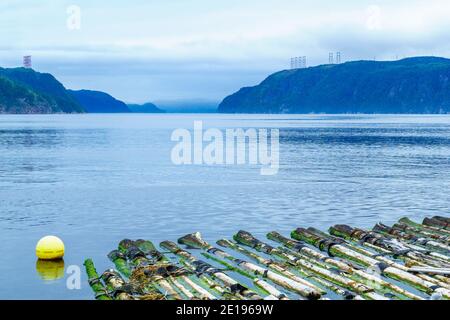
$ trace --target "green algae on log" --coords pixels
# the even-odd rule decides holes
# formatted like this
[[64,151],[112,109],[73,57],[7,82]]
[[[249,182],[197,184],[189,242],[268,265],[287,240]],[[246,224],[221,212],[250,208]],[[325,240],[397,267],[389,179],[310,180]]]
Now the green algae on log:
[[[221,239],[216,243],[224,249],[213,246],[203,239],[199,233],[192,233],[178,239],[180,246],[171,241],[163,241],[159,246],[166,251],[161,253],[151,241],[124,239],[107,255],[117,269],[109,269],[99,276],[91,259],[87,259],[84,263],[90,286],[97,300],[217,300],[303,300],[307,299],[404,300],[450,299],[450,233],[448,229],[449,217],[433,216],[418,223],[404,217],[391,226],[379,223],[370,231],[342,224],[330,227],[329,234],[314,228],[298,228],[291,233],[291,239],[275,231],[267,233],[267,243],[245,231],[240,231],[233,236],[233,240]],[[199,259],[199,255],[211,260],[211,264]],[[248,257],[248,261],[244,260],[240,256]]]

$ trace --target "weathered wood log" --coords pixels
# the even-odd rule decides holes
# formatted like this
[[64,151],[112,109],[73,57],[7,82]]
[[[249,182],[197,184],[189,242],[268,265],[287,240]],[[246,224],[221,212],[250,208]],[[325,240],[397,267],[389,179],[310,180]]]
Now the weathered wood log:
[[218,248],[214,247],[202,239],[200,233],[193,233],[180,238],[178,241],[183,244],[208,251],[209,253],[214,254],[231,261],[245,270],[264,277],[285,288],[293,291],[309,299],[318,299],[321,295],[321,291],[316,290],[312,285],[310,286],[300,282],[291,279],[283,275],[273,272],[268,269],[263,268],[252,263],[239,259],[235,258],[229,254]]
[[[329,229],[330,234],[349,240],[355,240],[362,244],[369,243],[387,250],[387,252],[395,258],[399,258],[403,260],[407,257],[423,265],[433,267],[441,267],[445,266],[445,263],[439,259],[427,255],[428,252],[419,247],[405,244],[397,240],[393,240],[386,238],[379,234],[352,227],[345,225],[335,225]],[[416,250],[422,250],[420,251],[414,251]]]
[[434,227],[441,229],[448,230],[450,230],[450,224],[440,219],[430,218],[424,218],[423,223],[421,224]]
[[118,272],[112,269],[111,269],[104,272],[101,276],[102,279],[111,293],[112,296],[117,300],[136,300],[133,296],[134,289],[131,285],[127,284]]
[[[325,238],[334,243],[339,243],[350,249],[355,252],[362,254],[363,256],[370,257],[374,258],[380,262],[406,272],[408,269],[408,267],[397,263],[391,260],[383,254],[376,254],[363,248],[358,245],[354,244],[342,239],[337,237],[331,236],[321,231],[314,228],[308,228],[307,231],[312,234],[321,237]],[[429,276],[424,274],[417,274],[417,278],[418,277],[425,281],[430,282],[437,286],[442,287],[449,289],[448,283]]]
[[443,275],[450,276],[450,268],[435,268],[417,267],[413,267],[408,269],[408,271],[414,273],[423,273],[436,275]]
[[450,230],[446,230],[441,228],[434,227],[421,224],[415,222],[406,217],[399,219],[399,223],[405,224],[420,230],[424,230],[430,232],[441,235],[448,236],[450,235]]
[[134,241],[126,239],[119,242],[119,251],[122,255],[122,260],[125,256],[128,261],[128,266],[132,268],[130,279],[144,291],[148,295],[153,295],[164,294],[167,299],[174,300],[191,299],[195,297],[186,287],[175,278],[185,274],[184,272],[180,272],[179,268],[171,264],[161,253],[156,250],[154,246],[150,241],[142,240]]
[[[415,236],[416,238],[429,240],[430,241],[434,241],[432,240],[448,245],[450,242],[450,236],[446,236],[434,233],[426,230],[421,230],[401,223],[397,223],[392,226],[392,229],[397,230],[403,231],[406,234]],[[433,245],[430,247],[434,249]],[[410,239],[414,241],[414,238]]]
[[[297,281],[313,288],[322,294],[326,293],[324,291],[310,282],[303,279],[288,271],[288,266],[273,260],[266,259],[256,254],[225,240],[221,240],[217,243],[225,247],[230,246],[234,249],[256,261],[261,264],[266,266],[281,274],[282,274],[295,281]],[[289,257],[285,254],[276,250],[272,247],[264,243],[253,237],[250,233],[244,231],[240,231],[235,235],[233,237],[237,242],[245,245],[251,247],[256,250],[270,255],[274,255],[283,258],[291,259],[291,262],[298,259],[294,257]],[[308,278],[311,278],[308,273]]]
[[[173,284],[186,296],[190,299],[194,299],[197,298],[207,300],[216,300],[217,298],[211,293],[197,283],[190,277],[188,275],[180,274],[179,278],[183,281],[190,287],[193,292],[186,289],[182,284],[177,281],[173,281]],[[150,257],[156,262],[168,263],[170,261],[164,254],[157,250],[153,243],[151,241],[139,239],[135,241],[136,246],[145,254]]]
[[420,246],[427,250],[443,250],[447,251],[447,248],[442,246],[442,244],[448,245],[450,237],[440,235],[424,230],[420,230],[416,228],[400,223],[395,224],[391,227],[388,226],[381,223],[378,223],[373,227],[373,231],[387,236],[391,236],[399,238],[412,244]]
[[264,265],[274,268],[274,270],[291,277],[295,275],[287,271],[290,268],[294,267],[296,270],[309,279],[342,296],[346,299],[352,299],[359,300],[363,298],[357,294],[352,293],[337,286],[331,282],[321,278],[322,274],[316,274],[310,269],[308,270],[299,264],[299,258],[311,262],[312,262],[321,267],[325,267],[324,264],[318,261],[314,261],[306,256],[295,256],[293,252],[287,252],[277,248],[275,248],[261,241],[246,231],[239,231],[233,238],[239,243],[251,247],[260,252],[280,258],[287,261],[283,263],[263,258],[241,247],[230,242],[222,242],[225,240],[221,240],[221,245],[231,247],[235,250],[245,255],[250,257]]
[[262,279],[254,278],[253,283],[254,281],[254,284],[262,289],[272,296],[273,296],[278,300],[290,300],[286,294],[280,291],[273,286],[268,283]]
[[243,296],[247,299],[254,300],[262,300],[262,297],[257,294],[253,291],[242,285],[238,282],[227,275],[220,270],[203,261],[199,260],[191,254],[177,246],[174,242],[169,241],[161,242],[160,246],[178,256],[190,261],[195,267],[197,272],[207,273],[214,277],[218,279],[223,283],[229,288],[231,292],[237,292]]
[[219,295],[225,300],[241,300],[241,296],[231,292],[216,281],[215,282],[215,278],[203,272],[202,273],[198,272],[196,267],[189,261],[182,258],[179,262],[184,265],[187,269],[197,274],[199,281],[205,286],[213,292]]
[[131,275],[132,271],[130,267],[124,254],[118,250],[113,250],[108,254],[108,258],[113,262],[116,268],[124,277],[129,278]]
[[335,259],[310,248],[303,242],[287,238],[276,232],[271,232],[267,234],[267,238],[284,245],[295,253],[299,253],[303,256],[307,256],[319,262],[323,262],[344,272],[354,276],[361,280],[361,282],[369,286],[379,287],[381,292],[399,294],[404,297],[415,300],[423,300],[421,297],[406,290],[379,277],[356,268],[344,261]]
[[[380,273],[388,277],[408,284],[419,290],[423,291],[429,294],[438,293],[442,294],[445,298],[450,299],[450,291],[444,287],[435,286],[436,284],[422,279],[405,271],[395,267],[392,265],[399,265],[383,258],[383,261],[389,261],[391,265],[381,262],[373,257],[367,256],[353,250],[347,247],[342,243],[337,243],[325,238],[320,237],[302,228],[298,228],[291,233],[292,237],[297,240],[301,240],[317,247],[322,251],[326,252],[332,256],[336,256],[348,259],[364,266],[378,269]],[[385,257],[376,257],[380,259]]]
[[[266,244],[254,247],[255,249],[268,254],[287,258],[290,263],[271,262],[284,268],[284,269],[293,267],[302,274],[310,277],[310,279],[331,290],[347,299],[355,299],[359,300],[363,297],[359,296],[362,290],[355,290],[356,294],[342,289],[341,287],[351,290],[355,289],[358,284],[337,274],[313,264],[303,258],[296,258],[289,255],[285,255],[276,249]],[[236,244],[225,240],[221,240],[221,245],[229,247],[245,255],[250,256],[254,255],[254,254]],[[385,299],[384,297],[372,292],[371,288],[367,288],[368,298]],[[362,283],[360,289],[364,289]],[[240,237],[234,237],[237,239]],[[365,293],[362,294],[364,297]]]
[[[222,239],[217,242],[220,246],[232,249],[252,259],[285,277],[295,282],[299,283],[315,290],[322,295],[326,293],[326,292],[309,281],[307,282],[295,274],[289,271],[289,266],[283,264],[277,261],[266,259],[235,244],[227,240]],[[271,280],[275,283],[288,289],[293,290],[285,286],[287,284],[281,284],[277,283],[277,279],[271,279],[273,275],[270,272],[267,278]],[[228,259],[236,259],[230,255],[229,254]],[[311,280],[317,280],[313,277],[310,277]],[[306,273],[301,270],[304,275]]]
[[448,224],[450,224],[450,218],[448,217],[438,216],[434,216],[433,219],[438,220],[440,220]]
[[[444,254],[438,253],[430,250],[436,250],[444,253],[448,253],[450,248],[442,243],[437,242],[428,238],[423,238],[427,235],[415,232],[416,230],[406,225],[400,225],[398,224],[393,227],[392,228],[380,223],[379,223],[373,227],[373,231],[379,234],[384,235],[390,235],[404,240],[410,243],[409,247],[417,250],[425,251],[429,255],[434,258],[447,263],[450,263],[450,257]],[[419,249],[416,249],[415,246],[419,246]]]
[[93,259],[89,259],[85,260],[84,264],[88,278],[88,282],[91,288],[95,294],[95,299],[98,300],[112,300],[105,286],[102,282],[100,276],[99,276],[92,260]]
[[209,259],[210,259],[226,267],[227,269],[240,274],[252,280],[252,282],[256,284],[258,288],[262,290],[264,294],[272,296],[277,300],[278,300],[277,296],[281,296],[281,300],[286,300],[284,293],[280,295],[278,290],[273,286],[265,281],[259,278],[255,278],[255,275],[243,270],[243,269],[238,266],[237,267],[228,262],[224,260],[218,255],[212,255],[206,252],[202,253],[202,255]]

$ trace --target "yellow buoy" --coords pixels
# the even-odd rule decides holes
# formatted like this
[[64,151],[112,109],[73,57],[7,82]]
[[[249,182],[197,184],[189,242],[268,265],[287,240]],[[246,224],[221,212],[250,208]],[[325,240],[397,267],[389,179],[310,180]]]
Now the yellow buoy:
[[55,236],[46,236],[39,240],[36,246],[36,254],[39,259],[46,260],[53,260],[60,259],[64,256],[64,252],[65,248],[62,240]]

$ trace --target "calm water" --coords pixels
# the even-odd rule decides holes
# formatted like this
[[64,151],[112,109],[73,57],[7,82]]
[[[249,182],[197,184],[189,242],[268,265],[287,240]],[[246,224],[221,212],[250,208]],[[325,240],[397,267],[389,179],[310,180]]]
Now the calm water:
[[[83,277],[82,290],[66,290],[66,276],[57,281],[43,281],[42,276],[49,278],[64,272],[63,266],[37,266],[33,248],[40,237],[49,234],[59,235],[66,243],[65,266],[80,265],[86,257],[92,257],[100,271],[111,266],[105,255],[123,238],[146,238],[157,242],[178,237],[192,231],[201,231],[209,241],[228,236],[242,228],[259,235],[274,229],[287,233],[297,226],[313,226],[323,229],[337,222],[369,227],[379,221],[391,223],[406,215],[419,220],[425,215],[439,214],[448,215],[450,196],[450,116],[343,116],[193,115],[82,115],[0,116],[0,298],[91,299],[92,295]],[[280,171],[277,176],[260,176],[258,166],[176,166],[171,163],[170,152],[174,144],[170,139],[173,128],[192,128],[194,120],[204,120],[204,126],[223,128],[238,127],[281,128]]]

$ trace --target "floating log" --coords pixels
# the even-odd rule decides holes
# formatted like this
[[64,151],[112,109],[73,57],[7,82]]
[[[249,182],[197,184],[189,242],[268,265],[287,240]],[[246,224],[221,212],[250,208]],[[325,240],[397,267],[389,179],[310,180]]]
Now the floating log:
[[417,300],[424,300],[419,296],[414,294],[396,285],[384,280],[380,277],[368,273],[360,269],[354,268],[350,263],[335,259],[310,248],[303,242],[287,238],[276,232],[270,232],[267,236],[267,238],[280,243],[293,251],[310,257],[316,261],[323,262],[338,269],[350,275],[354,275],[361,280],[364,284],[380,288],[381,291],[395,293],[410,299]]
[[421,273],[432,274],[437,275],[435,274],[441,275],[450,276],[450,268],[435,268],[417,267],[413,267],[408,269],[408,271],[414,273]]
[[91,259],[87,259],[84,263],[85,268],[88,276],[88,282],[90,286],[95,294],[95,299],[100,300],[112,300],[112,299],[109,294],[99,275],[98,274],[93,262]]
[[449,253],[450,247],[443,244],[427,238],[422,238],[427,236],[417,232],[412,228],[406,225],[394,225],[392,228],[382,224],[381,222],[374,226],[373,231],[383,235],[387,235],[395,237],[401,240],[407,241],[411,243],[410,248],[417,245],[421,252],[425,252],[429,255],[442,261],[450,263],[450,257],[449,257],[438,252],[434,252],[430,250],[437,250],[444,253]]
[[180,263],[190,270],[196,274],[199,280],[200,281],[208,288],[212,291],[216,293],[224,299],[227,300],[240,300],[240,296],[233,293],[232,293],[227,289],[223,287],[211,277],[208,276],[204,273],[197,272],[197,267],[193,265],[190,261],[187,261],[183,259],[181,259]]
[[[228,240],[222,239],[217,242],[220,246],[233,249],[240,253],[249,257],[257,261],[261,264],[269,268],[270,269],[259,268],[260,269],[253,267],[258,275],[265,277],[278,285],[295,292],[308,299],[314,300],[320,298],[321,295],[327,293],[313,284],[302,279],[296,275],[288,271],[286,267],[275,261],[265,259],[232,243]],[[228,258],[234,260],[239,264],[240,260],[229,255]],[[269,269],[273,270],[274,272],[270,271]],[[279,273],[281,277],[276,274]]]
[[448,224],[450,224],[450,218],[446,217],[438,216],[434,216],[433,219],[438,220],[440,220]]
[[168,241],[164,241],[159,245],[163,248],[168,250],[176,255],[188,260],[195,266],[197,272],[202,272],[207,273],[223,282],[230,290],[231,292],[235,292],[241,295],[247,299],[254,300],[262,300],[262,297],[257,294],[253,291],[242,285],[238,282],[227,275],[220,270],[205,262],[198,259],[188,252],[180,248],[173,242]]
[[[426,230],[422,230],[411,227],[405,224],[399,223],[397,223],[392,226],[392,229],[402,231],[408,235],[410,235],[414,236],[418,239],[422,239],[430,241],[434,240],[447,245],[450,243],[450,236],[446,236],[437,234]],[[430,244],[428,243],[424,243],[426,244],[418,243],[422,245],[429,246]],[[414,241],[415,239],[416,238],[412,237],[411,241]],[[434,245],[429,248],[435,249]],[[440,249],[440,246],[436,247]]]
[[[385,256],[386,250],[372,245],[367,243],[364,244],[372,246],[371,248],[377,248],[381,249],[379,254],[375,254],[361,247],[359,243],[354,244],[340,238],[328,235],[325,233],[313,228],[308,228],[307,231],[320,237],[326,238],[334,243],[338,243],[342,244],[356,252],[360,253],[364,256],[373,258],[378,261],[387,265],[398,269],[406,272],[408,269],[408,267],[402,264],[397,263],[389,258]],[[427,282],[433,283],[435,285],[439,287],[443,287],[449,289],[447,281],[443,281],[429,276],[424,274],[417,274],[417,277]],[[409,258],[404,258],[404,260],[410,262]],[[415,261],[412,265],[418,264]]]
[[129,265],[128,264],[127,259],[123,253],[118,250],[113,250],[108,254],[108,258],[112,261],[117,269],[121,274],[127,278],[131,276],[132,271]]
[[450,292],[448,289],[437,286],[433,283],[422,279],[398,268],[392,266],[397,264],[390,261],[391,266],[383,262],[381,262],[373,257],[367,256],[353,250],[347,247],[342,243],[337,243],[325,238],[320,237],[302,228],[298,228],[290,234],[295,239],[305,241],[317,247],[321,250],[326,252],[332,256],[336,256],[353,261],[364,266],[374,268],[384,275],[395,280],[407,283],[415,288],[430,294],[437,293],[441,294],[446,298],[450,299]]
[[432,226],[425,225],[417,223],[405,217],[399,220],[399,223],[405,224],[409,226],[413,227],[419,230],[422,230],[432,232],[437,234],[446,236],[450,236],[450,231],[440,228]]
[[[450,299],[450,234],[448,217],[434,216],[417,223],[404,217],[390,227],[379,222],[371,231],[337,224],[329,229],[330,234],[314,228],[298,228],[291,233],[291,239],[276,232],[267,233],[267,241],[263,241],[245,231],[240,231],[233,236],[234,241],[221,239],[216,243],[225,249],[213,246],[201,238],[199,233],[189,234],[177,240],[187,248],[182,248],[172,241],[164,241],[159,245],[168,252],[160,252],[151,241],[123,239],[108,256],[116,268],[107,270],[99,276],[92,260],[87,258],[84,264],[91,288],[97,300],[212,300],[216,299],[235,300],[301,300],[310,299],[331,300],[323,296],[332,292],[338,295],[340,299],[370,300],[410,299],[414,300],[433,299]],[[201,260],[189,252],[193,248],[202,249],[199,254],[224,267],[218,268]],[[243,284],[232,277],[235,272],[251,280]],[[245,261],[242,256],[249,257]]]
[[113,297],[118,300],[135,300],[133,294],[137,292],[131,285],[127,284],[118,272],[112,269],[111,269],[104,272],[101,276],[102,279],[107,286],[110,292],[112,292]]
[[435,227],[440,229],[449,230],[450,230],[450,224],[447,222],[441,219],[429,218],[425,218],[423,221],[423,225],[425,225]]
[[290,258],[277,250],[277,249],[266,244],[254,237],[248,232],[241,231],[233,237],[235,240],[243,244],[251,246],[257,250],[271,254],[276,254],[279,256],[287,258],[296,266],[303,268],[332,282],[347,289],[352,290],[365,298],[373,300],[389,300],[389,299],[377,293],[372,289],[362,284],[324,268],[318,266],[311,263],[305,259],[299,258]]
[[[420,248],[414,248],[403,243],[395,239],[396,240],[385,238],[381,235],[373,232],[368,232],[364,230],[344,225],[337,225],[329,228],[330,234],[350,240],[354,240],[358,241],[362,244],[370,243],[371,244],[385,249],[390,255],[401,258],[407,257],[419,263],[435,267],[441,267],[445,266],[442,261],[437,260],[433,257],[427,256],[425,251]],[[411,249],[421,250],[420,253]]]
[[193,233],[195,234],[190,234],[183,237],[178,240],[180,243],[205,250],[212,254],[216,254],[235,263],[245,270],[264,277],[281,286],[289,289],[309,299],[318,299],[321,295],[321,291],[317,290],[312,284],[307,284],[297,281],[287,277],[284,275],[278,274],[254,264],[240,259],[235,258],[229,254],[219,249],[212,246],[202,239],[200,233]]

